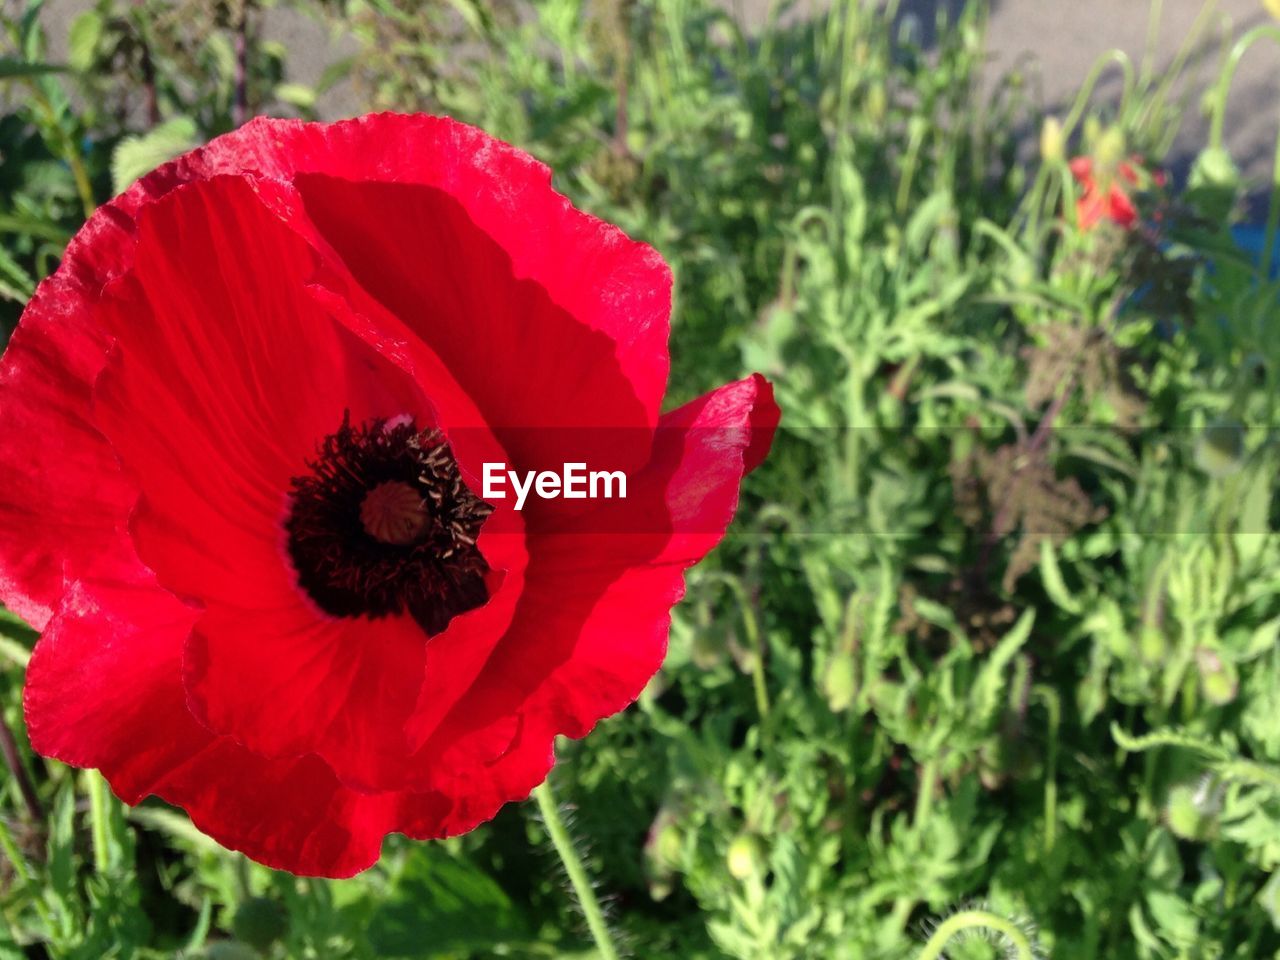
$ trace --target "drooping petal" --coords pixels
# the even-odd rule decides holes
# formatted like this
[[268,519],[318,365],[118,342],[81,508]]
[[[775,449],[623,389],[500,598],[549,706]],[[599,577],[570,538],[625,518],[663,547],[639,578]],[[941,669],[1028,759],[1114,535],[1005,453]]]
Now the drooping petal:
[[721,388],[663,417],[655,439],[653,461],[634,479],[627,496],[596,517],[582,515],[578,529],[531,535],[526,587],[512,626],[488,663],[478,683],[442,730],[452,737],[468,723],[517,712],[551,731],[581,737],[600,719],[619,711],[633,701],[660,666],[666,649],[670,609],[684,594],[683,571],[700,560],[721,539],[737,507],[740,479],[767,454],[779,416],[769,383],[757,376]]

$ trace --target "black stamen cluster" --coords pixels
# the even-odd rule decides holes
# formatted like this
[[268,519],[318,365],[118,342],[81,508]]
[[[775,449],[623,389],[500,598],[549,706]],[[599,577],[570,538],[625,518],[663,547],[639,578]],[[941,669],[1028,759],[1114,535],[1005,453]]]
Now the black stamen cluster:
[[[492,507],[474,495],[463,481],[456,462],[439,429],[418,430],[412,421],[375,420],[353,427],[347,414],[340,428],[321,442],[316,460],[308,464],[311,472],[291,479],[292,504],[286,526],[290,556],[300,585],[323,611],[335,616],[384,616],[408,611],[430,636],[442,631],[452,618],[487,601],[485,579],[488,568],[475,542]],[[421,494],[428,518],[421,535],[408,544],[386,543],[369,534],[361,520],[361,506],[368,492],[385,482],[402,482]]]

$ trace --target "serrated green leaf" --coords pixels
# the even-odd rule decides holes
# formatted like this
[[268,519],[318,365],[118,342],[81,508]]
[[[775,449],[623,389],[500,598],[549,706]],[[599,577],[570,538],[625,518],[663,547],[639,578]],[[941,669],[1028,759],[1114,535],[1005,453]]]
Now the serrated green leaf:
[[121,193],[138,179],[168,161],[194,147],[198,141],[195,122],[188,117],[178,117],[156,127],[146,134],[123,139],[116,147],[111,160],[113,188],[116,194]]
[[1040,544],[1040,569],[1042,585],[1051,600],[1061,609],[1072,614],[1079,615],[1083,610],[1083,606],[1078,599],[1073,596],[1065,584],[1057,559],[1056,551],[1050,538],[1044,538]]
[[90,10],[83,13],[74,20],[68,34],[68,64],[77,71],[86,71],[92,67],[95,59],[98,45],[104,30],[104,19],[97,10]]

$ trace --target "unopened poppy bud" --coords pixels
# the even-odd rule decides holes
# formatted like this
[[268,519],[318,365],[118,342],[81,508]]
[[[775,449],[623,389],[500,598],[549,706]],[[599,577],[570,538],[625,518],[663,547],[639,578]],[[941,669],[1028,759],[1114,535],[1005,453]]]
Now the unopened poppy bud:
[[1065,139],[1063,129],[1059,120],[1053,116],[1049,116],[1043,121],[1040,137],[1040,151],[1042,160],[1046,163],[1059,163],[1065,155]]
[[1216,830],[1218,814],[1221,806],[1219,794],[1211,779],[1206,778],[1197,784],[1180,784],[1170,790],[1165,810],[1165,820],[1171,832],[1183,840],[1202,841],[1210,838]]
[[1237,421],[1224,419],[1219,419],[1207,424],[1196,441],[1194,459],[1200,469],[1211,477],[1220,478],[1233,474],[1242,467],[1244,455],[1244,426]]
[[683,834],[675,814],[669,808],[660,810],[651,827],[645,847],[645,853],[655,868],[669,872],[679,868],[683,845]]
[[1111,127],[1104,132],[1098,142],[1093,152],[1094,158],[1103,174],[1109,176],[1114,174],[1125,156],[1125,141],[1123,132],[1118,127]]
[[1143,661],[1150,664],[1161,663],[1168,654],[1168,644],[1163,630],[1153,625],[1144,624],[1140,627],[1139,636],[1139,646]]
[[1199,671],[1201,693],[1207,701],[1216,706],[1223,706],[1234,701],[1238,692],[1238,672],[1233,664],[1226,661],[1215,651],[1205,648],[1199,648],[1196,652],[1196,660]]
[[822,691],[825,699],[832,712],[839,713],[849,709],[853,704],[858,691],[856,668],[852,655],[844,651],[836,651],[831,656],[822,677]]
[[1090,116],[1085,119],[1083,130],[1084,134],[1084,143],[1086,147],[1091,150],[1098,141],[1102,134],[1102,127],[1100,121],[1094,116]]
[[233,920],[232,929],[238,939],[262,952],[266,951],[287,932],[288,920],[284,908],[276,901],[262,897],[255,897],[245,901],[238,906]]
[[651,898],[658,902],[669,896],[674,888],[673,878],[680,868],[683,843],[683,835],[675,814],[669,807],[664,807],[658,813],[650,829],[644,848],[644,870]]
[[1189,183],[1193,188],[1207,186],[1233,188],[1239,187],[1241,180],[1239,170],[1229,153],[1224,148],[1206,148],[1195,158],[1189,178]]
[[758,874],[763,865],[763,852],[759,840],[752,834],[742,833],[731,843],[726,856],[727,865],[730,873],[735,879],[746,880]]

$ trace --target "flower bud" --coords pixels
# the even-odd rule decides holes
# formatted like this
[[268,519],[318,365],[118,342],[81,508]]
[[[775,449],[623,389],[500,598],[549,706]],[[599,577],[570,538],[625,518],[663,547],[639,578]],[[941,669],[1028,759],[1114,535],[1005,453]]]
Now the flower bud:
[[1201,841],[1211,838],[1216,831],[1217,818],[1221,808],[1220,793],[1210,777],[1205,777],[1197,784],[1179,784],[1170,790],[1165,810],[1165,822],[1174,835],[1184,840]]
[[1102,129],[1100,121],[1094,116],[1090,116],[1085,119],[1083,130],[1084,132],[1084,143],[1086,147],[1091,150],[1098,141],[1102,134]]
[[1196,660],[1199,672],[1201,692],[1206,701],[1216,706],[1223,706],[1234,701],[1238,692],[1239,683],[1238,672],[1233,664],[1222,659],[1216,651],[1201,647],[1196,650]]
[[726,859],[729,872],[737,880],[744,881],[759,874],[763,866],[764,855],[759,839],[750,833],[741,833],[733,840],[727,852]]
[[845,651],[837,650],[830,656],[822,677],[822,693],[831,711],[837,713],[848,710],[854,703],[858,690],[856,667],[853,656]]
[[1118,127],[1111,127],[1104,131],[1093,151],[1093,155],[1102,175],[1109,177],[1113,175],[1125,157],[1125,140],[1123,132]]
[[1164,631],[1155,625],[1143,623],[1139,631],[1139,647],[1143,662],[1150,664],[1162,663],[1168,655],[1168,643]]
[[1205,148],[1195,159],[1189,177],[1189,184],[1192,188],[1201,187],[1215,187],[1235,189],[1241,185],[1241,176],[1235,162],[1224,148]]
[[673,878],[680,868],[682,856],[683,836],[676,814],[670,806],[664,806],[658,813],[650,829],[644,848],[644,872],[647,879],[651,898],[655,901],[664,900],[674,889]]
[[1059,120],[1053,116],[1049,116],[1043,121],[1040,137],[1040,151],[1042,160],[1046,163],[1056,163],[1061,162],[1065,155],[1065,139],[1063,129]]
[[680,866],[683,843],[683,835],[676,817],[671,810],[665,808],[659,812],[652,825],[646,845],[645,851],[655,867],[667,871],[677,870]]

